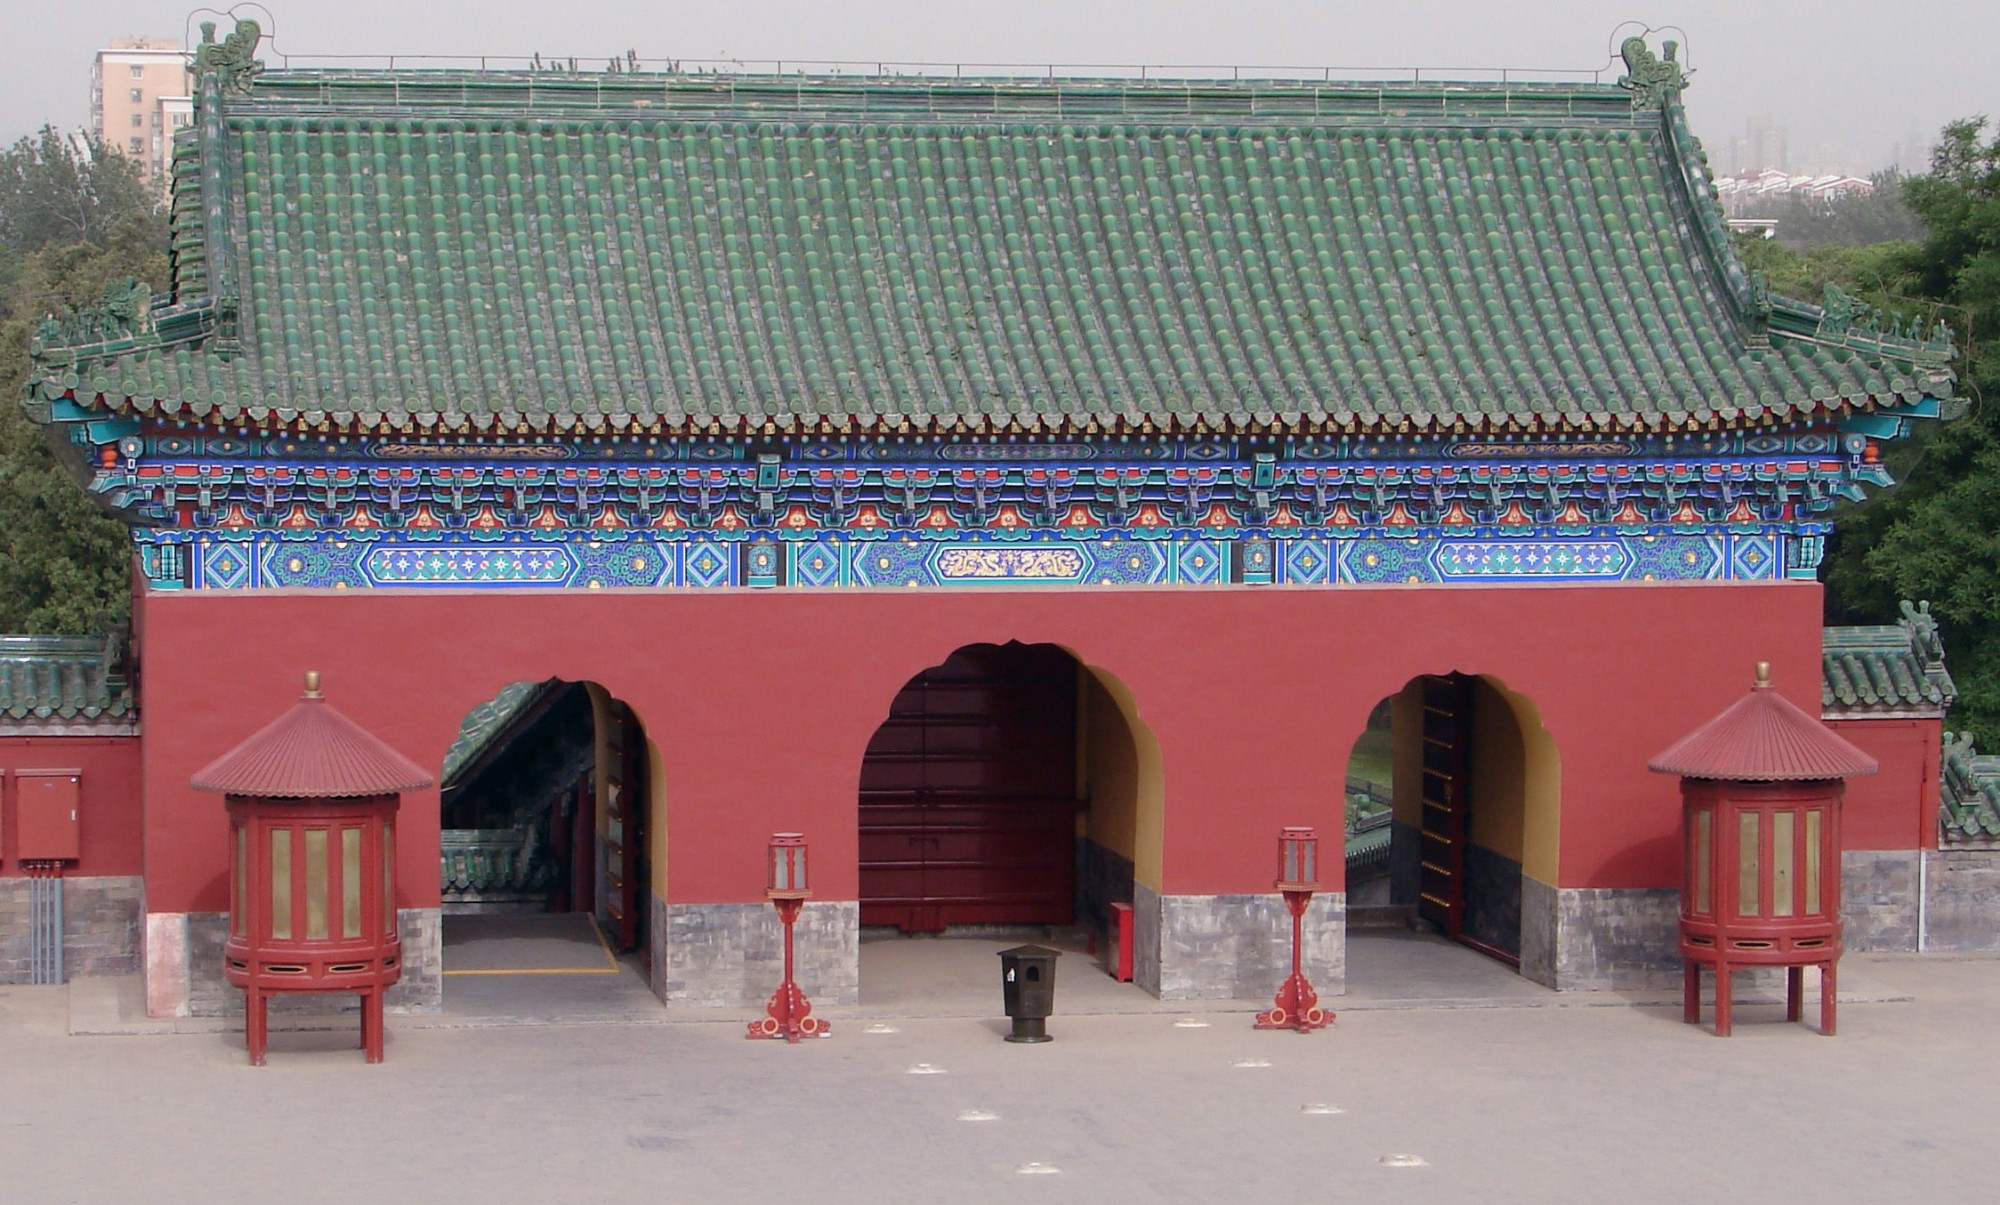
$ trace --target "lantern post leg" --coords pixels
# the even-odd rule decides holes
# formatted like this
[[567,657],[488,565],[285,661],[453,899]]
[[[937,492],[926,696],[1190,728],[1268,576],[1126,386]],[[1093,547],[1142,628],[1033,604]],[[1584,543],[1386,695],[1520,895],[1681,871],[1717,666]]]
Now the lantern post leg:
[[1836,985],[1836,962],[1829,961],[1821,964],[1820,970],[1821,988],[1821,1007],[1820,1030],[1823,1035],[1833,1036],[1836,1031],[1837,990]]
[[361,1028],[362,1044],[367,1064],[381,1063],[384,1058],[385,1028],[384,1023],[384,993],[378,989],[362,993]]
[[246,1010],[245,1023],[246,1045],[250,1064],[254,1066],[265,1066],[266,1058],[268,1013],[267,1008],[267,996],[255,987],[246,989]]
[[1715,1035],[1719,1037],[1729,1037],[1731,1032],[1733,971],[1727,963],[1718,963],[1716,969],[1716,992]]
[[1803,965],[1787,967],[1787,1002],[1786,1021],[1797,1022],[1801,1020],[1802,1012],[1804,972]]
[[1701,1009],[1700,996],[1701,973],[1700,964],[1692,959],[1686,959],[1684,963],[1684,1022],[1690,1024],[1699,1023]]

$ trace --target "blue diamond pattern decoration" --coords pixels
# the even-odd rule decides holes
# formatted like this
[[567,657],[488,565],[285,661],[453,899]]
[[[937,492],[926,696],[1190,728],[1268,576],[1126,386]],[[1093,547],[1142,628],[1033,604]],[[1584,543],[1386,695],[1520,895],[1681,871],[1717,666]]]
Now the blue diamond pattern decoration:
[[734,557],[727,545],[704,542],[687,545],[682,551],[682,585],[698,587],[716,587],[730,584],[730,570]]
[[1777,558],[1771,540],[1761,537],[1740,537],[1734,543],[1736,563],[1740,576],[1754,579],[1772,577]]
[[231,544],[223,543],[207,549],[203,561],[203,575],[208,588],[227,589],[243,588],[250,585],[251,561],[249,556]]
[[1197,540],[1178,549],[1178,564],[1180,581],[1190,584],[1214,584],[1219,578],[1226,559],[1219,544]]
[[1304,584],[1322,584],[1327,582],[1333,559],[1321,540],[1297,540],[1283,544],[1284,580]]
[[824,545],[815,544],[799,550],[794,568],[797,575],[798,584],[819,587],[837,586],[842,584],[842,559],[836,551]]

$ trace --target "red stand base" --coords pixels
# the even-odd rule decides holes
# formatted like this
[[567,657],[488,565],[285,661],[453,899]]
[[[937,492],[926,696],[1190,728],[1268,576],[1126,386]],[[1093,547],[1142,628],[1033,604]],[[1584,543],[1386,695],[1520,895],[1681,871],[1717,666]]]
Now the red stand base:
[[803,903],[803,896],[774,896],[773,900],[784,928],[784,979],[767,1004],[767,1017],[749,1023],[747,1038],[781,1038],[795,1044],[803,1037],[824,1037],[830,1035],[830,1024],[811,1015],[811,1004],[793,979],[794,952],[793,929]]
[[1296,973],[1289,976],[1276,995],[1273,1009],[1258,1014],[1255,1025],[1259,1029],[1291,1029],[1302,1033],[1326,1026],[1334,1020],[1334,1014],[1319,1007],[1316,992],[1302,974]]
[[1303,1034],[1326,1026],[1334,1020],[1334,1014],[1319,1007],[1317,994],[1301,970],[1302,940],[1302,918],[1314,892],[1300,888],[1285,889],[1286,884],[1280,884],[1292,921],[1292,971],[1276,994],[1273,1009],[1257,1014],[1255,1027],[1259,1029],[1290,1029]]
[[822,1037],[830,1035],[830,1023],[810,1015],[811,1006],[798,984],[788,981],[780,985],[767,1004],[767,1017],[749,1023],[747,1038],[782,1038],[795,1044],[803,1037]]

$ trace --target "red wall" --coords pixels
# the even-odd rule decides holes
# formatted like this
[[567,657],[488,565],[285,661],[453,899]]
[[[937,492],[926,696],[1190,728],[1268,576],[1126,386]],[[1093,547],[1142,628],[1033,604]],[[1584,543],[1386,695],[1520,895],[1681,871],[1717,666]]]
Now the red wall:
[[[227,892],[222,801],[187,789],[189,776],[292,704],[304,670],[321,669],[331,703],[425,765],[437,767],[465,712],[513,680],[553,677],[595,680],[632,705],[664,756],[671,899],[722,902],[761,899],[761,850],[770,831],[800,828],[814,844],[815,888],[822,899],[856,897],[857,779],[864,746],[902,684],[968,642],[1057,642],[1128,685],[1161,748],[1166,798],[1164,888],[1171,893],[1268,892],[1278,827],[1305,822],[1339,832],[1345,760],[1373,705],[1418,673],[1488,673],[1535,701],[1563,759],[1561,886],[1671,886],[1680,876],[1676,784],[1646,771],[1644,761],[1742,695],[1757,659],[1773,661],[1780,690],[1817,707],[1821,595],[1817,584],[1631,584],[1608,586],[882,591],[156,593],[144,598],[148,904],[155,911],[222,910]],[[432,820],[403,826],[401,877],[406,907],[437,903],[436,792],[405,798],[406,815]]]
[[81,769],[79,823],[81,859],[64,873],[82,876],[136,875],[142,872],[141,754],[138,737],[35,737],[0,737],[0,771],[4,771],[4,787],[0,787],[0,876],[19,876],[17,829],[18,784],[13,772],[26,769]]
[[1904,850],[1937,847],[1942,724],[1938,719],[1856,719],[1828,721],[1829,727],[1880,762],[1880,772],[1848,781],[1842,812],[1842,841],[1844,848],[1856,850]]

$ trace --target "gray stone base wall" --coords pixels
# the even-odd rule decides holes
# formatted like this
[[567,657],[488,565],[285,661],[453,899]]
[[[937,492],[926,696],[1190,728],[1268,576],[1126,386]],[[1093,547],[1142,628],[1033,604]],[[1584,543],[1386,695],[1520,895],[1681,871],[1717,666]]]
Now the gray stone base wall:
[[[153,914],[147,917],[148,948],[146,962],[148,1012],[156,1016],[236,1017],[245,1013],[244,992],[228,983],[224,973],[224,949],[228,934],[228,914],[217,911],[179,914]],[[442,910],[432,909],[399,909],[398,922],[402,945],[402,977],[385,997],[385,1008],[397,1013],[437,1012],[442,1005]],[[322,1015],[359,1010],[359,998],[349,993],[285,993],[272,999],[270,1010],[273,1016]]]
[[1844,851],[1842,855],[1843,948],[1849,951],[1887,950],[1912,951],[1918,948],[1919,851]]
[[1521,946],[1523,876],[1520,863],[1477,844],[1466,846],[1465,931],[1468,937],[1508,953],[1519,955]]
[[669,917],[668,904],[656,894],[648,890],[645,897],[648,910],[646,933],[648,948],[647,968],[649,987],[664,1003],[667,997],[668,970],[667,943]]
[[[755,1007],[763,1005],[783,977],[783,928],[771,904],[710,904],[672,903],[665,905],[665,923],[655,929],[664,932],[664,958],[656,956],[655,967],[665,966],[663,999],[669,1003],[706,1007]],[[795,975],[802,989],[814,1001],[829,1004],[856,1004],[859,996],[859,904],[855,901],[808,901],[795,927]]]
[[1679,893],[1677,889],[1558,889],[1523,875],[1522,884],[1521,973],[1529,979],[1558,990],[1656,990],[1680,983],[1681,963],[1678,952]]
[[[1140,894],[1152,897],[1156,938],[1151,982],[1145,976],[1148,923],[1140,909],[1134,936],[1139,944],[1140,984],[1164,1000],[1199,999],[1262,999],[1273,995],[1290,972],[1291,920],[1282,897],[1274,893],[1235,895],[1154,895],[1141,887]],[[1344,993],[1346,916],[1345,893],[1327,892],[1315,895],[1304,917],[1304,972],[1322,997]]]
[[1927,853],[1926,950],[1937,952],[2000,951],[2000,847],[1956,848]]
[[1161,895],[1146,884],[1135,882],[1133,891],[1134,983],[1155,996],[1160,996],[1162,967],[1161,954]]
[[[70,977],[130,974],[140,969],[141,921],[143,913],[143,880],[137,876],[92,876],[62,878],[64,972]],[[33,973],[31,940],[30,879],[23,877],[0,878],[0,984],[29,982]]]
[[1109,930],[1109,904],[1133,902],[1134,868],[1131,860],[1088,839],[1078,841],[1079,867],[1077,890],[1077,923],[1100,932]]

